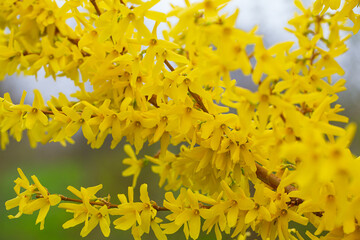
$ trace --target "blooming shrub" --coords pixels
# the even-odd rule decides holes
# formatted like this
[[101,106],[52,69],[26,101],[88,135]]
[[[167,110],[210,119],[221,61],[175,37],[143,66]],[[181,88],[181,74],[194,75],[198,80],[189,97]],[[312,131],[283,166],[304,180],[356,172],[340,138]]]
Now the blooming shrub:
[[[294,1],[300,11],[289,22],[288,31],[296,36],[298,43],[288,42],[279,43],[267,49],[255,29],[247,32],[234,27],[239,9],[230,14],[221,10],[230,0],[207,0],[182,7],[175,6],[167,15],[150,9],[161,0],[66,0],[60,8],[55,0],[2,0],[0,4],[0,78],[17,73],[36,76],[39,70],[44,69],[46,77],[64,76],[72,80],[79,90],[71,95],[77,101],[70,101],[63,93],[45,103],[40,92],[35,89],[33,105],[25,104],[26,91],[18,104],[13,102],[8,92],[0,100],[0,121],[1,147],[5,149],[11,136],[20,142],[25,131],[33,148],[39,143],[58,142],[65,146],[80,129],[91,148],[100,148],[109,134],[112,139],[111,148],[116,148],[124,136],[130,144],[124,146],[129,157],[122,162],[130,166],[123,172],[123,176],[133,176],[133,183],[127,195],[119,194],[117,202],[110,202],[108,197],[97,197],[102,185],[85,188],[68,187],[74,198],[49,192],[35,176],[31,176],[32,184],[20,168],[14,189],[17,196],[5,203],[7,210],[18,207],[18,213],[10,218],[38,212],[37,222],[43,230],[46,216],[51,207],[57,206],[73,214],[72,218],[63,224],[63,229],[82,224],[81,236],[87,236],[98,224],[104,236],[109,236],[111,223],[119,230],[130,230],[135,240],[152,231],[159,240],[182,229],[186,238],[198,239],[200,231],[209,232],[214,230],[218,240],[225,232],[233,238],[245,239],[247,230],[251,228],[264,239],[304,239],[296,229],[289,229],[289,222],[293,221],[303,225],[312,224],[316,227],[315,233],[305,232],[312,239],[318,239],[315,235],[323,234],[322,239],[359,239],[360,205],[360,162],[348,148],[356,128],[350,124],[346,129],[333,125],[333,122],[347,122],[348,118],[339,114],[343,110],[337,102],[337,93],[345,90],[345,80],[331,81],[334,74],[343,75],[344,71],[335,58],[347,51],[345,41],[360,30],[360,16],[353,11],[359,4],[358,0],[316,0],[310,8],[305,8],[299,0]],[[141,170],[147,161],[151,163],[153,172],[160,175],[159,185],[167,190],[163,203],[155,203],[149,196],[146,183],[140,186],[140,201],[134,200],[134,188]],[[229,74],[234,71],[241,71],[243,75],[250,76],[257,89],[253,92],[239,85]],[[156,155],[138,159],[136,155],[145,143],[152,144],[160,142],[161,148]],[[181,146],[178,153],[167,151],[169,144]],[[166,31],[158,32],[160,24],[169,26]],[[158,215],[159,210],[169,214],[162,220]],[[145,19],[154,23],[151,28],[144,24]],[[73,28],[68,25],[68,19],[77,23]],[[91,91],[85,90],[85,83],[93,86]],[[180,189],[178,196],[174,196],[173,192]]]

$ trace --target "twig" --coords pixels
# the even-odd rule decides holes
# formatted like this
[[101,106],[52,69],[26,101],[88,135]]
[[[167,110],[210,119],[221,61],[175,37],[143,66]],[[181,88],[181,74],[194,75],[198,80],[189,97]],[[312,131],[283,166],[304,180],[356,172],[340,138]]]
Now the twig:
[[[119,206],[120,205],[112,204],[109,202],[102,200],[101,202],[91,201],[89,201],[89,204],[99,206],[106,206],[109,208],[107,209],[114,208],[118,208]],[[62,195],[58,195],[61,199],[63,201],[74,202],[79,203],[83,203],[83,200],[81,199],[75,199],[67,197]],[[154,201],[152,204],[152,206],[153,208],[158,211],[171,211],[167,208],[162,206],[157,205]],[[208,209],[212,207],[211,205],[205,205],[199,204],[200,208],[203,208]],[[36,198],[42,198],[44,197],[40,194],[36,195]]]
[[[263,167],[260,164],[256,163],[257,170],[256,173],[257,176],[260,180],[268,185],[274,189],[277,189],[278,185],[279,186],[281,179],[276,176],[275,175],[270,173]],[[285,187],[285,192],[287,193],[291,193],[289,192],[297,190],[294,186],[290,185]]]
[[205,112],[208,113],[208,111],[205,106],[203,102],[202,101],[201,97],[197,94],[192,92],[189,88],[188,91],[192,97],[193,97],[200,108],[201,109]]
[[[208,111],[205,106],[203,102],[202,101],[201,97],[197,94],[193,92],[188,88],[188,91],[190,94],[194,99],[198,105],[200,109],[202,109],[204,112],[208,113]],[[165,61],[164,61],[168,68],[172,71],[176,70],[175,69],[165,58]]]
[[[257,176],[260,180],[274,189],[275,189],[279,186],[281,179],[274,175],[275,174],[270,173],[263,167],[257,163],[256,164],[257,169],[256,174]],[[106,206],[110,209],[111,208],[118,208],[119,206],[120,205],[113,204],[107,201],[103,200],[99,202],[95,201],[89,201],[89,204],[99,206]],[[66,201],[79,203],[83,203],[83,199],[75,199],[71,198],[61,195],[59,195],[62,201]],[[291,198],[291,201],[287,203],[290,206],[296,206],[302,203],[303,201],[302,199],[296,198]],[[154,202],[152,202],[152,206],[155,210],[160,211],[170,211],[168,208],[161,206],[158,205]],[[285,187],[285,192],[289,193],[289,192],[297,190],[294,186],[288,185],[290,186]],[[203,205],[202,203],[198,203],[200,208],[209,209],[213,206],[211,205]],[[321,217],[323,216],[323,212],[313,212],[314,215]],[[42,194],[38,194],[35,198],[43,198]],[[159,152],[153,157],[158,158],[159,156]]]
[[43,113],[46,114],[50,115],[54,115],[53,111],[42,110]]
[[96,0],[90,0],[90,1],[94,7],[96,11],[98,16],[102,15],[101,14],[101,12],[96,2]]
[[157,95],[153,94],[151,97],[151,98],[146,97],[146,100],[150,103],[157,108],[159,108],[159,107],[156,100],[157,99]]
[[[261,181],[269,186],[274,189],[278,189],[277,188],[282,180],[275,175],[271,173],[269,174],[268,170],[261,166],[260,164],[256,163],[257,170],[256,171],[257,178],[261,180]],[[304,200],[299,198],[290,198],[290,201],[286,203],[291,207],[292,206],[297,206],[304,202]],[[289,185],[285,187],[285,192],[288,193],[292,192],[297,190],[297,188],[291,185]],[[324,216],[322,212],[313,212],[313,214],[319,217],[320,217]]]
[[176,70],[175,69],[166,59],[164,61],[167,67],[172,71]]
[[248,56],[247,54],[248,59],[250,59],[254,57],[254,52],[251,52]]
[[[99,206],[106,206],[110,209],[111,208],[118,208],[119,205],[113,204],[109,203],[111,202],[103,201],[99,202],[93,201],[89,201],[89,204]],[[75,199],[71,198],[61,195],[59,195],[62,201],[74,202],[79,203],[83,203],[83,200],[81,199]],[[170,210],[165,207],[159,206],[154,202],[155,203],[152,203],[153,208],[157,210],[158,211],[168,211]],[[44,197],[40,194],[35,196],[37,197],[35,198],[42,198]],[[209,206],[204,206],[204,208],[207,208]]]

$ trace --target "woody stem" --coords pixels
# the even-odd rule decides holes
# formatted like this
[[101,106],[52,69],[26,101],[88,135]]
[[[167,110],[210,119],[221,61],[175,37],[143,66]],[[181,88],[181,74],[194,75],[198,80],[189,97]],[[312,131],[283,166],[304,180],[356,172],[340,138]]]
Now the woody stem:
[[101,13],[101,12],[96,2],[96,0],[90,0],[90,1],[94,7],[97,13],[97,15],[99,15],[100,17]]

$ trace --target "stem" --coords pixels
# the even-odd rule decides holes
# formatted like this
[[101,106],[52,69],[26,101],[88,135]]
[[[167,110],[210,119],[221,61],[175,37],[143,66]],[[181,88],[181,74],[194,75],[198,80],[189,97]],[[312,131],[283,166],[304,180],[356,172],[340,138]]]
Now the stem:
[[149,100],[147,97],[147,101],[157,108],[159,108],[159,107],[156,101],[157,97],[154,93]]
[[[89,202],[91,205],[102,206],[106,205],[109,209],[112,208],[118,208],[119,205],[113,204],[109,202],[105,201],[97,202],[93,201],[89,201]],[[83,200],[81,199],[75,199],[67,197],[63,195],[58,195],[61,199],[63,201],[74,202],[79,203],[83,203]],[[154,209],[155,209],[158,211],[168,211],[170,210],[165,207],[159,206],[155,203],[152,204],[152,205]],[[40,194],[35,196],[37,197],[35,198],[42,198],[44,197]],[[208,206],[203,206],[206,207]]]
[[176,70],[175,69],[166,59],[164,61],[167,67],[172,71]]
[[[105,205],[109,208],[117,208],[118,206],[119,205],[108,203],[110,202],[100,202],[90,201],[89,203],[92,205],[104,206]],[[69,198],[65,196],[61,195],[58,196],[60,196],[62,201],[67,201],[74,202],[83,203],[83,200],[79,199],[75,199]]]
[[250,59],[254,57],[254,52],[251,52],[248,56],[247,55],[248,59]]
[[[192,97],[193,97],[197,104],[199,108],[203,110],[204,112],[208,113],[208,111],[205,106],[203,102],[202,101],[201,97],[197,94],[193,92],[188,88],[188,91]],[[168,68],[172,71],[176,70],[175,69],[165,58],[165,61],[164,61]]]
[[[281,179],[279,178],[275,175],[271,173],[269,174],[268,170],[267,170],[263,167],[260,164],[256,163],[257,171],[256,169],[256,174],[258,178],[259,179],[263,182],[268,185],[272,188],[275,189],[279,186]],[[285,187],[285,192],[287,193],[291,193],[289,192],[297,190],[294,186],[290,185]]]
[[203,103],[201,98],[198,94],[194,93],[189,89],[188,90],[188,91],[190,94],[195,100],[198,105],[198,107],[204,111],[204,112],[208,113],[208,111],[205,106],[204,103]]
[[[263,167],[260,164],[256,163],[257,170],[256,173],[257,176],[260,180],[274,189],[275,189],[279,186],[281,179],[274,175],[275,174],[270,173]],[[99,198],[100,202],[94,201],[89,201],[89,204],[99,206],[106,206],[110,209],[111,208],[118,208],[119,205],[113,204],[104,200],[100,199]],[[83,199],[75,199],[67,197],[63,195],[59,195],[62,201],[66,201],[79,203],[83,203]],[[291,201],[287,203],[290,207],[300,205],[304,200],[297,198],[291,198]],[[167,208],[162,206],[157,205],[157,203],[153,202],[152,205],[153,208],[158,211],[171,211]],[[285,192],[288,193],[297,190],[294,186],[288,185],[290,186],[285,187]],[[206,209],[210,209],[213,205],[204,205],[201,203],[199,203],[199,208]],[[323,212],[313,212],[314,215],[321,217],[323,216]],[[42,194],[38,194],[35,198],[43,198]],[[153,157],[158,158],[159,156],[159,152]]]
[[[277,189],[280,183],[281,179],[279,178],[275,175],[271,173],[269,174],[268,170],[261,166],[260,164],[256,163],[257,170],[256,171],[257,178],[261,180],[261,181],[269,186],[274,189]],[[304,200],[299,198],[290,198],[290,202],[287,202],[288,206],[297,206],[304,202]],[[291,185],[289,185],[285,187],[285,192],[288,193],[292,192],[297,190],[297,188]],[[324,216],[322,212],[313,212],[313,214],[319,217],[320,217]]]
[[101,14],[101,12],[96,2],[96,0],[90,0],[90,1],[94,7],[96,11],[98,16],[102,15]]

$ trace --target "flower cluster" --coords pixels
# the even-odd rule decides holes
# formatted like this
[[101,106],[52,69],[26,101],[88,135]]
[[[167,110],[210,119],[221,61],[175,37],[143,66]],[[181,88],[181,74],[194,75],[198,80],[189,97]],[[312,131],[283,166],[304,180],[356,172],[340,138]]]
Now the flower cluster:
[[[70,101],[63,93],[45,103],[39,91],[35,90],[35,97],[32,105],[25,104],[25,91],[19,104],[13,103],[9,93],[0,98],[0,142],[3,149],[8,145],[10,135],[20,142],[23,131],[27,131],[31,146],[52,141],[66,145],[80,129],[92,148],[100,148],[108,136],[112,137],[111,147],[115,148],[124,137],[135,147],[136,155],[128,144],[125,149],[129,156],[123,163],[131,166],[123,172],[124,177],[133,175],[133,188],[145,162],[153,163],[152,170],[161,176],[159,185],[170,191],[181,190],[176,199],[171,192],[165,194],[164,208],[149,199],[146,184],[140,187],[140,202],[134,202],[132,186],[128,192],[128,198],[119,194],[120,205],[114,205],[95,195],[101,186],[78,190],[68,187],[79,199],[71,199],[74,203],[62,203],[58,206],[74,214],[74,218],[63,224],[64,229],[84,222],[81,235],[86,236],[99,224],[104,236],[110,235],[110,215],[120,215],[114,222],[115,228],[123,230],[131,229],[135,240],[151,230],[160,240],[182,228],[186,237],[197,239],[201,230],[209,233],[213,228],[219,240],[225,232],[242,240],[250,227],[264,239],[290,239],[301,238],[299,233],[288,228],[288,223],[292,221],[305,225],[310,221],[317,228],[315,235],[328,231],[327,239],[337,239],[359,237],[360,212],[356,210],[359,200],[359,161],[348,148],[356,128],[350,124],[346,129],[336,126],[333,122],[347,123],[348,119],[339,114],[343,109],[337,103],[337,93],[345,90],[345,80],[331,81],[334,75],[344,75],[344,70],[334,59],[347,51],[345,41],[358,32],[360,27],[360,17],[355,10],[359,0],[348,0],[340,7],[340,0],[318,0],[309,8],[305,8],[299,0],[294,1],[300,11],[290,21],[288,30],[298,39],[298,44],[283,42],[266,49],[262,37],[256,34],[256,28],[248,32],[235,28],[235,23],[240,10],[228,14],[221,11],[230,0],[209,0],[176,8],[166,14],[151,10],[160,0],[68,0],[60,8],[54,0],[7,0],[0,3],[0,65],[0,79],[15,72],[36,76],[39,69],[44,69],[47,77],[67,76],[80,90],[71,95],[76,101]],[[31,185],[19,169],[21,177],[16,182],[16,198],[7,202],[7,208],[19,207],[17,217],[40,209],[37,221],[43,226],[46,214],[50,207],[67,198],[49,194],[35,176]],[[160,142],[161,148],[157,156],[146,156],[145,161],[135,158],[145,143],[152,144]],[[251,78],[257,89],[251,92],[230,75],[235,70]],[[166,218],[169,222],[159,224],[162,220],[156,213],[161,210],[172,212]],[[169,144],[182,145],[178,154],[167,151]],[[76,21],[76,26],[72,28],[67,24],[68,20]],[[92,85],[92,91],[85,90],[85,83]],[[153,24],[150,28],[144,23],[145,19]],[[160,26],[169,26],[160,33]],[[40,198],[32,199],[33,194]]]
[[[50,195],[45,187],[41,184],[36,176],[31,177],[34,183],[32,185],[19,167],[18,170],[20,177],[15,180],[16,185],[15,185],[14,189],[17,195],[14,199],[8,200],[5,204],[7,210],[18,207],[19,212],[14,216],[10,215],[9,218],[17,218],[24,214],[33,214],[33,212],[39,210],[38,216],[36,220],[36,224],[40,223],[40,229],[44,229],[45,218],[51,206],[56,206],[62,199],[57,195],[52,194]],[[42,197],[34,199],[33,195],[38,196]],[[24,189],[23,193],[20,189]]]
[[[109,202],[110,196],[102,198],[95,195],[102,187],[102,185],[92,187],[77,189],[71,186],[66,188],[78,198],[74,199],[62,195],[50,194],[40,183],[36,176],[31,176],[35,184],[30,184],[22,170],[18,169],[20,177],[15,181],[16,185],[14,189],[18,196],[6,202],[6,209],[18,207],[19,212],[15,217],[10,214],[9,218],[18,218],[22,213],[31,214],[40,208],[36,223],[40,222],[43,230],[45,218],[50,206],[55,206],[61,201],[68,201],[57,206],[73,214],[73,218],[62,224],[65,229],[81,224],[85,224],[79,234],[83,237],[87,236],[98,224],[105,238],[110,235],[111,216],[118,216],[113,222],[115,229],[124,230],[130,229],[135,239],[140,239],[143,234],[148,233],[152,230],[158,239],[167,239],[166,235],[175,233],[182,227],[186,238],[198,239],[201,230],[209,233],[214,228],[217,238],[221,238],[221,232],[229,232],[234,227],[232,237],[243,236],[250,225],[256,226],[260,222],[268,225],[269,230],[282,229],[279,233],[288,236],[287,227],[288,221],[292,220],[307,225],[308,219],[297,214],[286,202],[290,200],[285,192],[274,193],[260,184],[254,200],[247,196],[241,188],[231,189],[225,181],[221,182],[222,190],[216,199],[182,187],[179,195],[176,199],[171,191],[165,194],[164,207],[159,206],[149,198],[146,183],[140,186],[140,202],[134,201],[134,194],[133,187],[128,187],[128,198],[123,194],[117,195],[121,204],[116,205]],[[166,218],[168,222],[162,223],[162,219],[157,215],[158,211],[170,211]],[[270,236],[267,231],[261,234],[265,238]],[[269,191],[269,197],[265,196],[265,191]],[[201,218],[205,222],[201,228]],[[20,188],[27,189],[20,193]],[[32,199],[33,194],[36,198]]]

